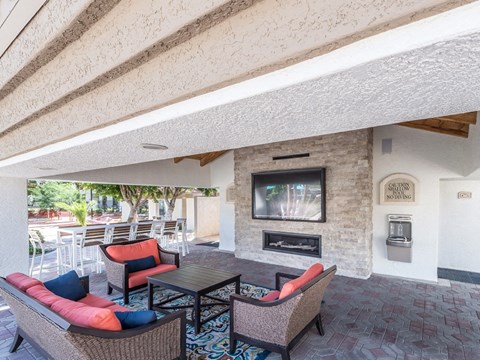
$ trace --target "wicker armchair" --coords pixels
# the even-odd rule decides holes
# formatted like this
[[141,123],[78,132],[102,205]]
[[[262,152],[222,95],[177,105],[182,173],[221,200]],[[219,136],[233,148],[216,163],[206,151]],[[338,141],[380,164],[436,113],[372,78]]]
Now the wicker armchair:
[[[316,277],[301,288],[283,299],[267,302],[262,301],[235,294],[230,296],[230,353],[234,354],[236,350],[236,341],[238,340],[282,354],[282,360],[290,360],[289,352],[292,348],[310,328],[315,322],[320,336],[324,335],[320,312],[321,302],[327,287],[336,272],[336,266],[332,266]],[[280,290],[284,283],[297,277],[288,274],[276,273],[276,289]]]
[[[158,270],[146,271],[145,276],[145,281],[136,286],[129,286],[129,280],[133,276],[137,276],[139,273],[130,273],[126,263],[116,261],[108,254],[107,249],[109,246],[129,245],[146,241],[144,240],[136,240],[122,243],[99,245],[100,253],[103,259],[105,265],[107,276],[107,288],[108,294],[111,294],[113,289],[123,293],[124,301],[125,305],[129,303],[129,292],[147,286],[146,276],[150,276],[159,273],[166,271],[161,269]],[[174,252],[169,252],[157,245],[161,264],[159,267],[166,265],[174,265],[177,269],[179,266],[179,254]],[[171,269],[166,270],[170,271]]]
[[[4,278],[0,278],[0,294],[10,307],[10,311],[14,314],[17,327],[15,337],[9,352],[15,352],[25,339],[41,354],[47,359],[98,360],[118,360],[159,359],[163,360],[186,359],[186,322],[185,311],[178,311],[152,323],[136,328],[119,331],[109,331],[80,327],[72,324],[63,317],[23,291],[7,282]],[[83,285],[88,293],[88,279],[82,278]]]

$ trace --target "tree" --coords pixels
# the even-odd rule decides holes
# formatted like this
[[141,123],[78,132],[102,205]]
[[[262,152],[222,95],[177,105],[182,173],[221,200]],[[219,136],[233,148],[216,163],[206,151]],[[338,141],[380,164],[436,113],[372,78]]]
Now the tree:
[[218,196],[219,193],[217,188],[197,188],[197,190],[201,192],[203,196],[208,197],[213,197]]
[[126,202],[130,207],[130,211],[126,222],[134,222],[138,221],[137,212],[140,207],[146,204],[149,199],[158,200],[161,194],[156,186],[128,185],[100,184],[84,183],[80,185],[85,189],[91,189],[95,191],[97,195],[107,196],[111,196],[117,199],[117,200]]
[[91,201],[87,204],[86,200],[84,198],[83,200],[69,204],[64,203],[60,202],[55,203],[55,207],[61,208],[70,212],[76,217],[77,223],[81,226],[86,226],[88,212],[96,203],[95,201]]
[[175,206],[176,201],[179,196],[181,196],[191,189],[189,188],[176,187],[166,186],[159,186],[158,189],[162,195],[166,208],[165,220],[171,220]]
[[50,210],[56,208],[55,203],[62,202],[70,204],[80,199],[81,195],[77,187],[74,183],[70,183],[51,181],[40,181],[30,180],[28,186],[27,191],[32,200],[33,204],[39,207],[47,210],[47,215],[49,218]]

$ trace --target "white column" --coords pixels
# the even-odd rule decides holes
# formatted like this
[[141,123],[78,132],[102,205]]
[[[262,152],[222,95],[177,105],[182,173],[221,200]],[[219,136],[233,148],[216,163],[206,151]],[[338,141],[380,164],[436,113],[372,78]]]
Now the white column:
[[182,218],[183,216],[183,200],[181,199],[177,199],[175,203],[175,207],[172,215],[172,219]]
[[220,250],[229,251],[235,251],[235,206],[233,202],[226,202],[226,190],[230,184],[234,183],[234,152],[230,151],[215,161],[211,163],[211,185],[219,188],[220,196],[220,246],[219,245]]
[[0,178],[0,202],[2,209],[0,212],[0,242],[0,276],[5,276],[14,272],[20,272],[28,274],[28,265],[29,261],[28,250],[28,226],[27,195],[27,183],[26,179],[10,178]]
[[152,200],[148,200],[148,218],[151,219],[152,219],[159,216],[159,203]]
[[122,221],[125,222],[129,219],[128,218],[130,211],[130,207],[128,203],[123,201],[121,202],[120,203],[121,210],[122,216]]

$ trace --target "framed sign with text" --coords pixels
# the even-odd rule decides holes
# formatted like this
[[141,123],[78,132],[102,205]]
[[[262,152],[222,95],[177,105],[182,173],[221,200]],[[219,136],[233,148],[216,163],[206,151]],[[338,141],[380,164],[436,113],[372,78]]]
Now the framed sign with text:
[[398,174],[393,174],[383,179],[380,184],[380,204],[385,205],[416,205],[417,201],[418,184],[418,180],[409,174],[397,173]]

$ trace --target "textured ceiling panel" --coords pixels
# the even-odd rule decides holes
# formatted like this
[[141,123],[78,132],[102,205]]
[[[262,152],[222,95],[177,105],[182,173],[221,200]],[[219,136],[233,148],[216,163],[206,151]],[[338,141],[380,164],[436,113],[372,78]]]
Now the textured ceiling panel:
[[[369,127],[472,111],[480,110],[480,73],[472,70],[477,69],[480,62],[480,32],[401,54],[381,59],[334,74],[276,91],[252,97],[183,117],[77,147],[0,169],[0,175],[11,176],[47,176],[50,172],[40,171],[36,167],[50,167],[59,169],[50,173],[63,173],[135,163],[228,149]],[[168,145],[168,150],[159,152],[143,150],[139,144],[147,142]]]
[[[420,2],[404,0],[388,1],[371,0],[360,2],[341,0],[333,2],[324,0],[285,1],[267,0],[261,1],[204,32],[143,64],[143,57],[135,58],[136,45],[147,44],[162,24],[158,19],[169,19],[170,13],[150,17],[139,14],[138,35],[129,26],[135,26],[134,15],[126,10],[136,8],[136,2],[124,0],[78,40],[18,88],[0,104],[0,128],[4,129],[16,124],[24,125],[1,138],[0,159],[53,143],[139,114],[238,82],[331,50],[394,27],[455,7],[468,1],[427,0]],[[111,64],[112,53],[125,61],[124,48],[133,54],[130,72],[110,73],[101,67],[104,62]],[[227,3],[248,3],[241,0]],[[221,2],[210,0],[212,6]],[[158,6],[162,2],[149,2]],[[177,5],[183,2],[168,2]]]

